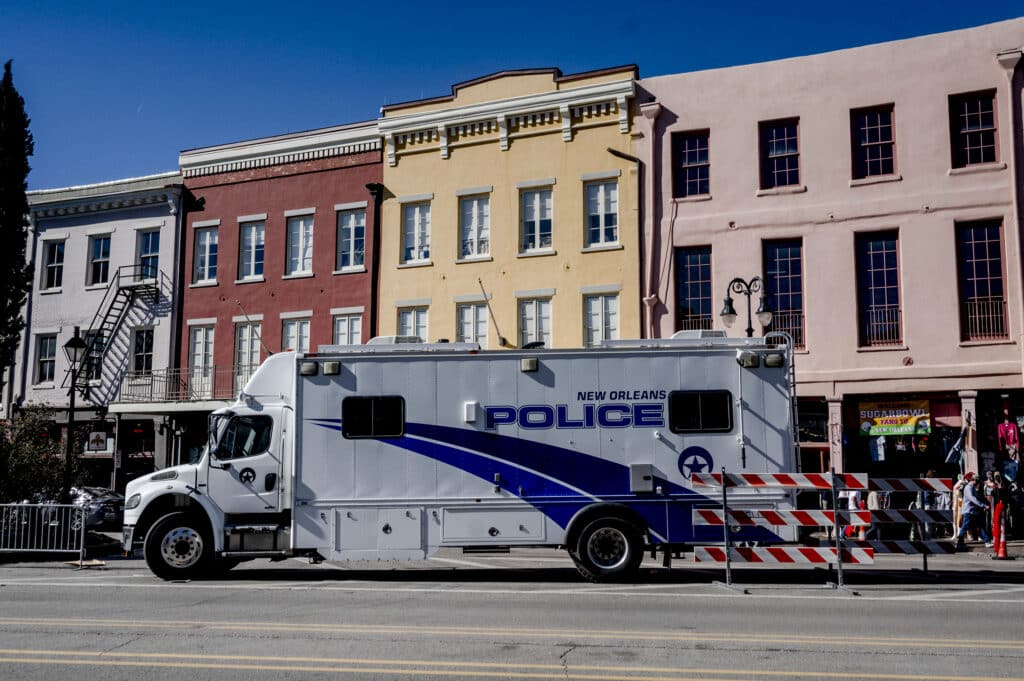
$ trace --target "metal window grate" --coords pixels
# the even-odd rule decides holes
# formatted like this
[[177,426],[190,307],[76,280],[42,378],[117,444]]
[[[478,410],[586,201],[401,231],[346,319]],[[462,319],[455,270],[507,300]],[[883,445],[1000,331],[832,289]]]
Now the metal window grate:
[[958,224],[956,233],[957,237],[958,274],[961,315],[961,340],[1008,339],[1003,271],[1002,244],[1002,226],[999,220],[982,221]]

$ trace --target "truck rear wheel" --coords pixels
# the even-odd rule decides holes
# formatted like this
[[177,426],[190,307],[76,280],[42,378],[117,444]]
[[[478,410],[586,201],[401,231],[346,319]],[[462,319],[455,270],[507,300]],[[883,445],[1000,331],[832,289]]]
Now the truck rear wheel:
[[610,581],[627,579],[635,575],[643,557],[643,542],[640,530],[633,525],[617,517],[602,517],[592,521],[580,533],[575,549],[571,554],[578,570],[583,577],[590,581]]
[[145,541],[144,553],[147,564],[153,573],[166,580],[194,578],[203,574],[208,570],[212,562],[213,544],[204,523],[193,515],[177,511],[159,519],[148,532]]

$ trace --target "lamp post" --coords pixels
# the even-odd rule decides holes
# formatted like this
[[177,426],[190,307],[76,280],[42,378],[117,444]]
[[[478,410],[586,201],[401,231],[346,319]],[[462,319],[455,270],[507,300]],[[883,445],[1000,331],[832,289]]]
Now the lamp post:
[[80,327],[75,326],[72,338],[65,343],[63,348],[69,362],[70,382],[68,417],[63,481],[61,499],[62,503],[69,503],[72,471],[72,458],[74,451],[73,435],[74,431],[75,405],[79,365],[84,357],[87,347],[80,335]]
[[732,279],[727,287],[727,294],[724,300],[724,306],[720,315],[724,324],[727,328],[731,327],[736,320],[737,316],[730,293],[743,294],[747,299],[747,326],[745,330],[748,338],[753,336],[751,308],[751,296],[755,293],[762,293],[755,316],[763,328],[771,324],[772,312],[763,294],[763,281],[758,275],[747,281],[739,277]]

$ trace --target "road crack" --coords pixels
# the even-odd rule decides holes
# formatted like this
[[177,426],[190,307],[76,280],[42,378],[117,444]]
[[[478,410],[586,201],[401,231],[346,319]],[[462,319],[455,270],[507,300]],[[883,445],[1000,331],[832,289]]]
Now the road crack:
[[562,667],[562,669],[567,679],[569,678],[569,673],[567,661],[567,656],[571,653],[577,649],[578,645],[572,645],[566,649],[559,657]]
[[104,650],[100,651],[100,656],[102,656],[112,652],[123,648],[131,644],[144,638],[142,635],[137,635],[132,637],[125,641],[117,645],[111,647]]

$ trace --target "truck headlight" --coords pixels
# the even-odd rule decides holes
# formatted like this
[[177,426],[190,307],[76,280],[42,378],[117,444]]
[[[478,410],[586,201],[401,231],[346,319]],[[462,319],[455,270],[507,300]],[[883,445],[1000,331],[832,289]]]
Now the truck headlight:
[[124,508],[128,510],[138,507],[141,501],[141,493],[137,493],[132,495],[126,500]]

